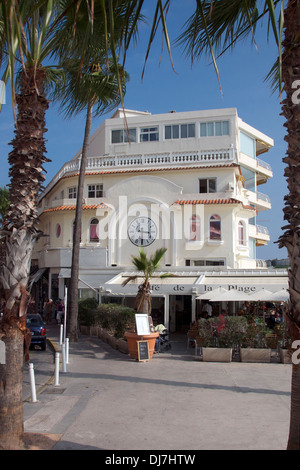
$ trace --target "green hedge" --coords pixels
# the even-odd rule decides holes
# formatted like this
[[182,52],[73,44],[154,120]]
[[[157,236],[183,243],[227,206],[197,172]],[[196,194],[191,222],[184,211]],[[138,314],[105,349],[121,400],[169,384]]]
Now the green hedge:
[[135,327],[135,310],[129,307],[111,303],[98,305],[95,299],[85,299],[79,302],[79,311],[78,309],[79,322],[81,325],[92,326],[99,326],[107,330],[117,338],[121,338],[124,337],[125,332]]

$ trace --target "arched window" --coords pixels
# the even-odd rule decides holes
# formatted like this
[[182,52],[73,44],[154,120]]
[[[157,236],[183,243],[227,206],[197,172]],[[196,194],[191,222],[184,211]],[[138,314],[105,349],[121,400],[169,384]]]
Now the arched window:
[[209,236],[210,240],[221,240],[221,217],[215,214],[211,216],[209,222]]
[[56,228],[55,229],[56,233],[56,237],[59,238],[61,234],[62,228],[61,230],[61,226],[58,222],[58,224],[56,224]]
[[240,221],[239,220],[238,227],[238,244],[241,245],[246,245],[245,231],[245,227],[244,222]]
[[189,240],[192,241],[199,241],[201,240],[200,221],[200,217],[197,215],[193,215],[190,219],[190,227]]
[[93,218],[90,223],[90,242],[99,242],[98,229],[99,220],[95,218]]

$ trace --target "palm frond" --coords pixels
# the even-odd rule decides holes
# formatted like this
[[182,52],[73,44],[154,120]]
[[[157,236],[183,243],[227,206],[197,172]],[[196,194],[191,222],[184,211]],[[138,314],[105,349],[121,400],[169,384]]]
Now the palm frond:
[[131,275],[133,276],[128,276],[122,283],[121,285],[124,287],[125,286],[130,282],[136,280],[138,276],[136,275]]

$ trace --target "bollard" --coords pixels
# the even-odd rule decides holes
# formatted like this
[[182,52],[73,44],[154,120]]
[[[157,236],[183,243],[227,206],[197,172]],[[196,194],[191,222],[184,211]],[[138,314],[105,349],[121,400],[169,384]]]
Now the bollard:
[[66,344],[65,342],[66,346],[66,364],[69,364],[69,338],[66,338]]
[[62,342],[63,336],[63,324],[61,324],[60,327],[60,337],[59,344],[62,345],[62,344],[63,340]]
[[62,346],[62,372],[67,372],[66,367],[66,350],[65,343],[63,343]]
[[37,402],[36,393],[35,380],[34,371],[34,367],[33,363],[29,363],[29,367],[30,383],[31,387],[32,401],[33,403]]
[[61,385],[59,383],[59,354],[57,351],[55,354],[55,381],[54,385],[57,386]]

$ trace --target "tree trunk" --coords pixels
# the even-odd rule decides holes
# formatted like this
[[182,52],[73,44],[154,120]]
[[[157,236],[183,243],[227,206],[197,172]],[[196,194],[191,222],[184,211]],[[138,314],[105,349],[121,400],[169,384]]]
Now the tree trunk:
[[5,222],[1,231],[1,248],[2,252],[0,270],[0,292],[3,315],[0,321],[0,340],[5,343],[5,364],[0,364],[0,449],[16,449],[22,447],[23,431],[23,400],[22,395],[24,356],[24,340],[28,334],[26,327],[26,314],[30,296],[26,290],[29,276],[32,250],[33,244],[39,233],[37,226],[37,197],[45,178],[43,174],[43,163],[49,161],[44,156],[45,113],[48,107],[48,102],[45,98],[43,91],[45,73],[43,69],[27,69],[22,73],[20,93],[17,97],[18,111],[14,140],[12,141],[13,149],[9,156],[11,184],[9,197],[11,204]]
[[292,379],[291,396],[292,394],[290,417],[290,426],[289,437],[288,441],[287,450],[300,450],[300,433],[299,429],[300,425],[300,396],[299,392],[300,388],[300,366],[293,364],[292,375]]
[[67,335],[72,343],[78,341],[78,293],[79,271],[79,261],[80,249],[81,231],[82,209],[86,163],[89,140],[92,120],[93,105],[91,101],[88,105],[84,138],[82,150],[81,162],[78,182],[77,193],[76,211],[73,238],[72,257],[71,274],[70,287],[68,291],[68,301],[67,324]]
[[[282,60],[282,74],[286,96],[282,104],[282,114],[286,119],[284,126],[288,129],[285,139],[288,145],[286,157],[282,160],[288,165],[285,170],[288,186],[288,194],[285,198],[284,218],[288,221],[288,225],[284,227],[285,231],[279,241],[281,247],[286,246],[291,266],[289,273],[289,285],[290,301],[288,311],[288,317],[293,340],[299,339],[300,315],[300,192],[300,107],[299,92],[295,89],[299,89],[300,79],[300,47],[299,43],[300,31],[300,0],[290,0],[285,10],[285,28],[283,45],[284,49]],[[291,395],[291,413],[290,432],[288,442],[288,449],[300,449],[300,391],[299,368],[293,364],[293,375]]]

